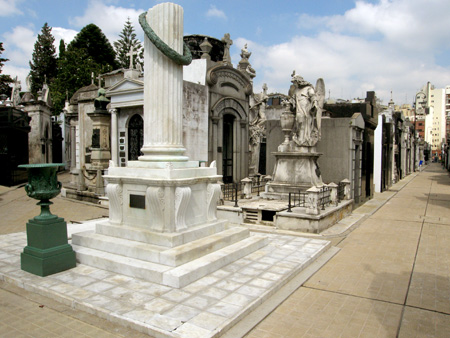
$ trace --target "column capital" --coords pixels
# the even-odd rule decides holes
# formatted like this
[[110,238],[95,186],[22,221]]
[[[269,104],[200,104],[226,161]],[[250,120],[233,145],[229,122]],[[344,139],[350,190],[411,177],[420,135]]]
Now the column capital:
[[109,111],[110,114],[117,114],[118,113],[118,109],[116,108],[110,108]]

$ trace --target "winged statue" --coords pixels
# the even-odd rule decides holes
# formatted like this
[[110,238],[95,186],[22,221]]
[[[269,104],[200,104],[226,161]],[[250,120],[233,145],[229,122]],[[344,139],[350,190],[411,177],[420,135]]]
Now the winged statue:
[[295,124],[293,130],[293,135],[292,140],[299,146],[315,146],[321,137],[321,122],[323,107],[325,96],[325,85],[322,78],[318,78],[315,88],[312,84],[305,80],[300,75],[296,75],[294,70],[291,80],[292,84],[290,87],[288,95],[290,100],[286,103],[290,106],[290,110],[295,114]]

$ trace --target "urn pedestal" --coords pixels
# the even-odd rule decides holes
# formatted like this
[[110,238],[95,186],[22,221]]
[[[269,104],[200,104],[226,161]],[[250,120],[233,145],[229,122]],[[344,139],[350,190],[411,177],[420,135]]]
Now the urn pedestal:
[[58,195],[61,189],[61,183],[57,181],[57,168],[65,164],[31,164],[18,166],[22,168],[26,168],[28,172],[29,182],[25,187],[28,196],[41,201],[37,203],[41,208],[41,213],[37,216],[27,222],[26,228],[27,236],[27,245],[21,254],[21,269],[23,270],[42,277],[66,270],[76,266],[76,262],[75,253],[68,242],[67,233],[67,225],[63,218],[51,214],[49,208],[52,203],[50,200]]

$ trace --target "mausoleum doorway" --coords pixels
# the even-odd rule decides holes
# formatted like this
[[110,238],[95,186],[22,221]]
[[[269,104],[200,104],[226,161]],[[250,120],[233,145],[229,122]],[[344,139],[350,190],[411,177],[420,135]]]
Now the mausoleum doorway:
[[134,114],[130,119],[128,125],[128,160],[133,161],[138,160],[138,157],[142,155],[141,150],[143,143],[143,118],[138,114]]
[[234,135],[233,130],[235,118],[233,115],[227,114],[223,116],[223,150],[222,148],[223,160],[222,162],[223,166],[223,183],[232,183],[233,181],[233,147],[234,143],[233,138]]

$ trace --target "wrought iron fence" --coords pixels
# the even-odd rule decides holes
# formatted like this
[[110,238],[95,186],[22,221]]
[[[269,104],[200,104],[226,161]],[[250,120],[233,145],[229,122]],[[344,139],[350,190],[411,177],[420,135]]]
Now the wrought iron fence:
[[345,186],[346,184],[342,182],[339,182],[338,185],[337,192],[337,196],[338,202],[341,202],[345,197]]
[[300,191],[300,190],[297,192],[293,192],[295,193],[290,192],[289,195],[288,209],[287,212],[292,212],[291,208],[296,207],[306,207],[306,199],[307,193],[304,191]]
[[252,189],[251,187],[252,194],[256,193],[258,197],[259,195],[260,197],[260,192],[265,190],[265,186],[266,182],[265,180],[261,180],[261,175],[257,175],[257,176],[252,177]]
[[242,184],[233,182],[234,183],[228,183],[221,186],[223,197],[224,200],[231,201],[235,202],[235,207],[238,207],[238,199],[240,194],[242,190]]
[[331,190],[332,189],[327,186],[324,186],[320,188],[320,189],[318,201],[318,207],[322,209],[323,210],[325,210],[325,206],[327,206],[330,204],[331,200],[330,198]]

